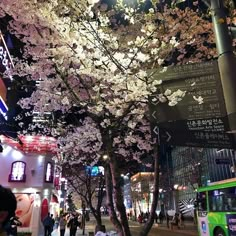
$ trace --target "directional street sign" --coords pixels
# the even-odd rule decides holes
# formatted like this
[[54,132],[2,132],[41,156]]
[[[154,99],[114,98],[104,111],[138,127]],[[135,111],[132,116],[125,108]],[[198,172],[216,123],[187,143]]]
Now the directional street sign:
[[[199,131],[188,131],[174,130],[158,128],[159,130],[159,135],[160,143],[165,144],[180,146],[202,147],[209,148],[232,148],[232,145],[233,141],[231,136],[227,134],[221,132]],[[157,126],[153,129],[157,130]]]
[[[166,72],[154,74],[158,79],[163,81],[161,85],[159,85],[157,95],[153,94],[152,98],[156,98],[154,103],[150,104],[153,118],[159,123],[178,120],[189,120],[206,119],[226,116],[226,111],[222,87],[221,84],[217,61],[211,61],[202,63],[190,64],[179,66],[169,67]],[[186,96],[175,106],[169,106],[168,103],[157,103],[159,93],[164,93],[168,89],[173,92],[179,90],[186,91]],[[202,96],[204,100],[204,104],[198,104],[198,102],[193,99],[193,95],[197,97]]]
[[[215,147],[233,148],[235,145],[232,134],[226,133],[229,129],[223,93],[217,61],[209,61],[209,62],[190,64],[179,66],[170,67],[166,72],[156,74],[157,79],[163,81],[160,86],[159,84],[157,93],[151,96],[149,105],[151,112],[152,125],[155,130],[159,129],[158,136],[161,143],[168,143],[174,145],[184,146]],[[179,89],[186,92],[185,96],[176,106],[170,106],[166,103],[158,102],[158,96],[161,92],[163,94],[168,88],[173,93]],[[198,102],[193,99],[193,95],[197,97],[201,96],[204,100],[203,104],[198,104]]]

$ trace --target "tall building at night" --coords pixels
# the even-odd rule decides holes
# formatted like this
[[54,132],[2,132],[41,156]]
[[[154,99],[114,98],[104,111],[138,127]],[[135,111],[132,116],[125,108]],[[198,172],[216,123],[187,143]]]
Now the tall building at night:
[[193,203],[196,197],[195,189],[200,186],[205,186],[210,182],[214,182],[235,177],[235,169],[236,157],[234,151],[229,149],[217,149],[203,148],[181,147],[175,147],[172,151],[171,159],[172,161],[171,171],[172,175],[169,177],[172,185],[172,191],[175,203],[176,210],[180,210],[188,214],[193,214]]

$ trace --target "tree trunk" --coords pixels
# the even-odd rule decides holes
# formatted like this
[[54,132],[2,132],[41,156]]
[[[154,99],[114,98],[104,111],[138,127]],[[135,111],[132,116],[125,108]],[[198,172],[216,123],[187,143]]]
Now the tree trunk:
[[96,217],[95,216],[97,226],[100,226],[98,227],[102,226],[101,214],[97,214]]
[[98,226],[101,226],[102,225],[101,212],[102,211],[97,211],[93,206],[89,204],[89,206],[91,210],[92,214],[94,217]]
[[110,220],[114,226],[117,231],[119,236],[123,236],[121,223],[119,221],[117,217],[116,212],[114,208],[113,196],[112,191],[112,184],[111,173],[109,165],[106,165],[105,169],[105,173],[106,191],[106,197],[108,210],[109,212]]
[[157,145],[153,144],[155,145],[154,150],[154,183],[153,200],[151,206],[150,214],[148,219],[141,231],[139,235],[142,236],[147,236],[149,232],[152,227],[154,222],[154,218],[157,205],[159,196],[159,153],[160,153],[158,149],[159,149],[159,145],[155,144]]
[[[105,181],[104,177],[101,175],[99,179],[99,183],[98,194],[97,199],[98,199],[97,203],[96,210],[94,209],[96,213],[95,220],[96,218],[97,226],[100,227],[102,226],[101,212],[101,208],[104,196],[104,192],[105,193],[103,189],[104,189]],[[91,204],[92,206],[92,202],[91,200]]]
[[123,234],[122,236],[131,236],[127,217],[126,213],[126,209],[124,205],[123,193],[121,183],[121,178],[119,169],[117,167],[117,162],[116,158],[112,157],[110,157],[110,166],[112,178],[113,188],[114,199],[116,208],[118,210],[121,224],[122,228]]

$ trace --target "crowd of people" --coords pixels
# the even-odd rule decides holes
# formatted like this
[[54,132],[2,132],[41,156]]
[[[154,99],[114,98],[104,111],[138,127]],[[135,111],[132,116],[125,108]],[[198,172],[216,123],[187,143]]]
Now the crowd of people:
[[58,229],[59,226],[59,228],[60,236],[64,236],[65,234],[66,228],[69,228],[70,234],[70,236],[75,236],[78,228],[82,228],[82,214],[74,212],[75,213],[62,213],[60,216],[56,216],[55,219],[54,219],[52,214],[48,213],[48,215],[44,218],[43,222],[44,230],[44,236],[51,236],[51,234],[54,229]]
[[[0,200],[1,198],[0,205],[0,236],[17,236],[17,226],[21,226],[26,223],[20,221],[18,216],[16,215],[17,203],[18,199],[23,196],[15,196],[9,188],[6,188],[0,185]],[[60,232],[60,236],[64,236],[66,228],[68,227],[70,232],[70,236],[75,236],[78,227],[81,228],[82,226],[82,214],[77,213],[63,214],[54,218],[52,214],[48,213],[48,215],[43,219],[42,223],[44,227],[44,236],[51,236],[53,230],[59,228]],[[86,219],[87,221],[89,217],[87,215]]]
[[[17,197],[13,194],[11,190],[7,188],[5,188],[0,185],[0,236],[13,236],[17,235],[17,226],[21,226],[23,224],[16,215],[17,201]],[[48,215],[44,218],[42,222],[44,227],[44,236],[50,236],[54,229],[58,229],[59,226],[60,236],[64,236],[65,234],[66,228],[69,228],[70,236],[75,236],[78,228],[82,228],[82,214],[74,212],[76,213],[64,213],[54,218],[52,214],[48,213]],[[163,221],[166,219],[167,227],[173,229],[174,225],[179,228],[184,226],[184,219],[183,214],[179,213],[175,213],[173,217],[170,217],[167,212],[165,215],[161,210],[158,216],[155,212],[155,223],[163,224]],[[138,216],[138,221],[140,224],[146,222],[149,217],[149,213],[143,213],[141,212]],[[127,218],[132,218],[130,213]]]
[[[168,213],[164,214],[164,212],[160,211],[159,216],[155,211],[155,215],[154,219],[156,224],[163,224],[164,220],[166,220],[167,227],[173,229],[174,225],[175,226],[178,228],[184,227],[184,217],[182,213],[176,213],[172,216],[168,215]],[[148,212],[146,213],[141,212],[138,216],[138,218],[137,219],[140,224],[143,223],[144,223],[148,220],[149,216],[149,214]]]

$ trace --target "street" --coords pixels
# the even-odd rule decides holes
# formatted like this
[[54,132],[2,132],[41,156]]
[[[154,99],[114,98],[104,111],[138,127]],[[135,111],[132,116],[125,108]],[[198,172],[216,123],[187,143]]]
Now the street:
[[[167,229],[166,224],[160,225],[162,226],[154,224],[148,235],[151,236],[181,236],[185,235],[192,236],[197,236],[197,227],[192,224],[194,223],[190,222],[189,221],[184,229],[178,229],[174,228],[173,230]],[[130,227],[132,234],[132,236],[138,236],[139,233],[141,229],[141,227],[137,222],[129,221]],[[88,222],[86,222],[86,228],[85,233],[84,235],[88,236],[88,232],[94,232],[95,227],[96,223],[94,219],[91,217],[92,219]],[[104,217],[103,219],[103,223],[106,227],[107,232],[114,230],[113,226],[110,222],[108,217]],[[59,236],[59,234],[58,230],[54,230],[52,234],[52,236]],[[76,236],[80,236],[83,235],[81,229],[78,229],[77,232]],[[65,235],[65,236],[69,236],[69,231],[67,228]]]

